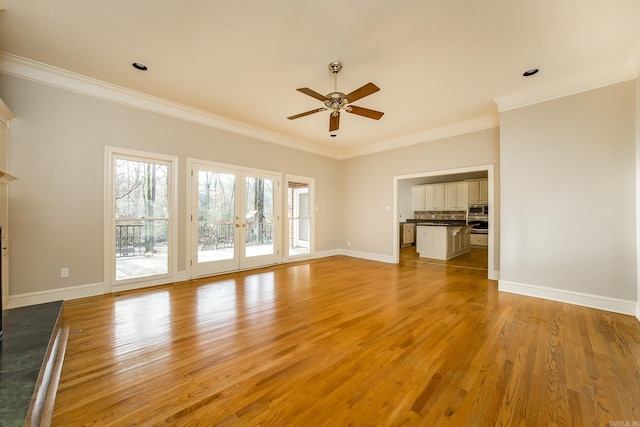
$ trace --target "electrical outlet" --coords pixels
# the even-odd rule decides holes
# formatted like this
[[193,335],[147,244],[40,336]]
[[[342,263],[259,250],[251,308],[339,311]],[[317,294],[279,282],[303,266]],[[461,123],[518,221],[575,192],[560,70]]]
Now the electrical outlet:
[[63,278],[69,277],[69,268],[61,268],[60,273],[60,277]]
[[348,241],[347,244],[349,246],[351,246],[351,241]]

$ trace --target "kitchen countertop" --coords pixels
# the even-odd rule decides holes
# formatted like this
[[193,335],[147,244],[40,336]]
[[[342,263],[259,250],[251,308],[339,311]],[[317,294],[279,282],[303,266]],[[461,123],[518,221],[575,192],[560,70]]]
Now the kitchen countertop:
[[2,311],[4,332],[0,342],[0,425],[5,426],[20,426],[24,424],[38,377],[51,339],[61,312],[63,300],[49,303],[11,309]]
[[433,223],[429,223],[415,222],[416,226],[430,226],[449,227],[470,227],[469,225],[465,224],[457,224],[459,225],[451,224]]

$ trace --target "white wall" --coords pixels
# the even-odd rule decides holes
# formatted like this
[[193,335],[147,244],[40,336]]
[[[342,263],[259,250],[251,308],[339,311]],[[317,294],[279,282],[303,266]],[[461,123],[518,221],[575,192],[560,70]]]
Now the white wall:
[[[540,295],[547,295],[554,299],[567,299],[574,302],[581,301],[586,305],[610,302],[616,312],[615,304],[637,300],[637,257],[636,200],[635,106],[636,91],[634,80],[599,89],[502,113],[500,133],[501,185],[501,289],[518,288],[526,293],[540,287]],[[620,304],[626,312],[628,305]]]
[[[10,169],[20,179],[13,184],[10,193],[11,265],[10,294],[15,295],[99,283],[103,281],[104,238],[103,233],[104,154],[106,145],[179,156],[179,248],[178,271],[184,271],[187,261],[185,246],[186,212],[186,158],[190,157],[298,175],[314,177],[316,181],[316,203],[319,207],[316,219],[316,251],[336,250],[341,246],[339,217],[335,213],[341,211],[341,170],[339,161],[228,133],[207,127],[33,82],[0,74],[0,96],[16,115],[11,124]],[[60,279],[61,267],[70,267],[70,278]]]
[[[393,210],[393,194],[394,176],[399,176],[493,164],[496,172],[494,187],[497,201],[499,197],[499,130],[494,128],[485,130],[369,155],[343,160],[342,164],[344,216],[341,243],[343,248],[358,253],[387,257],[392,257],[394,247],[393,236],[394,225]],[[496,263],[492,269],[499,271],[498,260],[499,248],[496,243],[494,250]],[[499,236],[499,228],[497,223],[496,232]],[[349,240],[352,246],[346,245]]]

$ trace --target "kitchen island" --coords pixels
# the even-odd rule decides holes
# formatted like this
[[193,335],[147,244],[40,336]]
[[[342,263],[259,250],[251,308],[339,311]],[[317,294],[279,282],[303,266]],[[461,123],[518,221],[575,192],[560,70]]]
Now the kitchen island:
[[416,249],[420,257],[433,258],[433,259],[446,260],[471,252],[470,237],[470,231],[471,227],[467,225],[441,225],[417,224],[416,243]]

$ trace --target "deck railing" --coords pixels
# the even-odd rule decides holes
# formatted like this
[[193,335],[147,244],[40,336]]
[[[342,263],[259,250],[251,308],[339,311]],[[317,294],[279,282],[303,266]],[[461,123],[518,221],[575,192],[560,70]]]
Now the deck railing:
[[115,232],[115,250],[117,258],[126,257],[143,256],[149,252],[156,253],[161,247],[166,246],[167,240],[167,231],[166,222],[151,220],[133,221],[128,220],[124,221],[116,221]]
[[[215,250],[233,247],[235,236],[235,222],[217,222],[215,223],[201,226],[199,232],[199,242],[200,250]],[[273,242],[273,223],[269,222],[250,222],[246,224],[246,231],[245,246],[251,246],[270,244]]]

